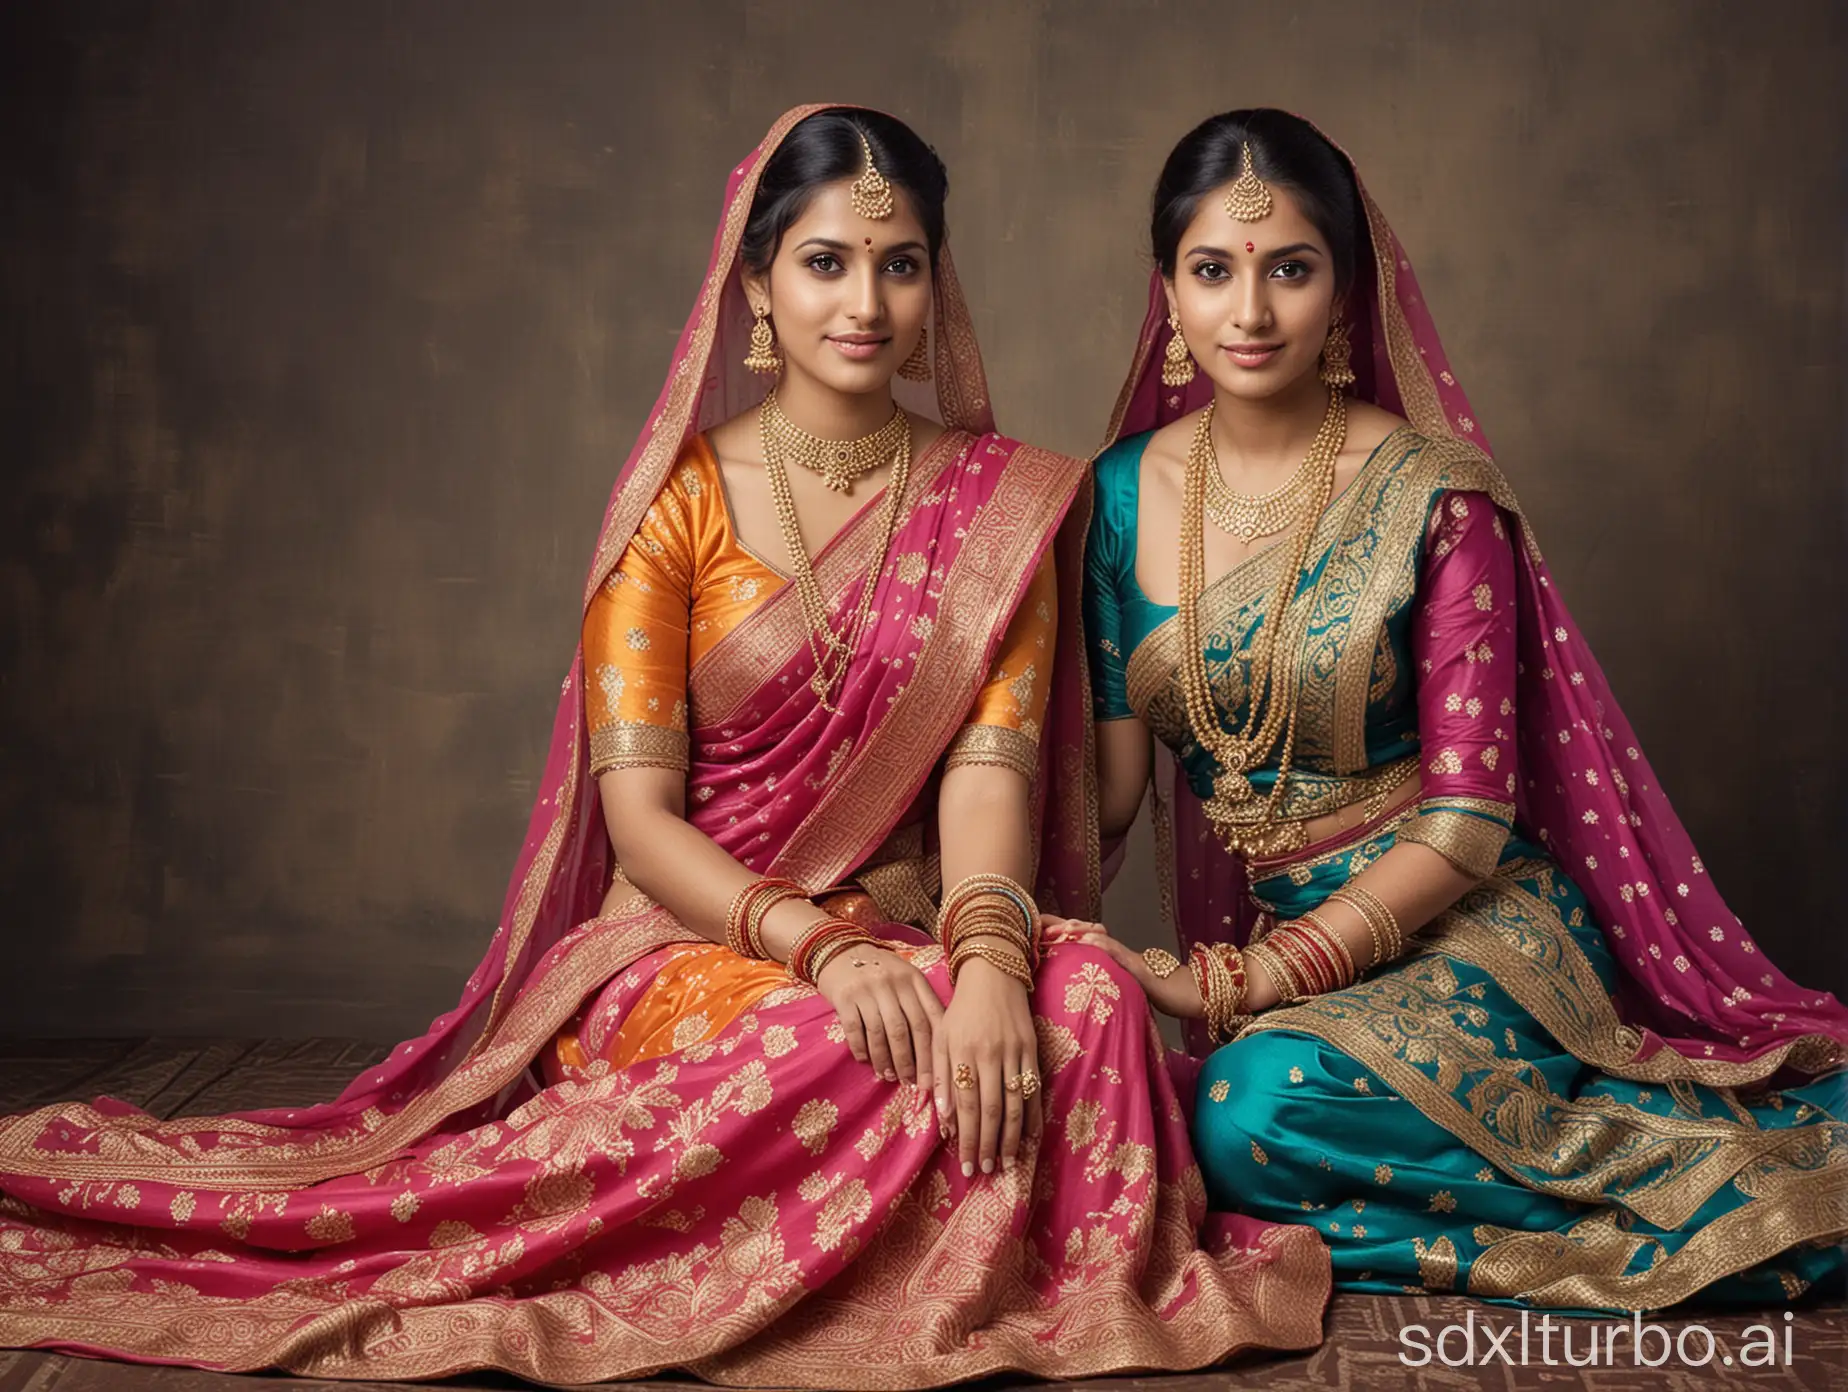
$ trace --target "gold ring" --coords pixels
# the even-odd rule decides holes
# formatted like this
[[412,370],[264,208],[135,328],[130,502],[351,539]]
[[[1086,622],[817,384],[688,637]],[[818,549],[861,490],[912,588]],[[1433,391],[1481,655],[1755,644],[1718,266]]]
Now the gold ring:
[[1021,1091],[1022,1084],[1021,1077],[1017,1076],[1008,1078],[1004,1084],[1005,1090],[1010,1093],[1017,1093]]
[[1023,1098],[1029,1099],[1037,1094],[1041,1086],[1041,1080],[1036,1071],[1028,1070],[1021,1073],[1018,1078],[1019,1089]]
[[1182,963],[1177,957],[1161,948],[1151,948],[1143,951],[1142,958],[1156,979],[1165,980],[1181,967]]
[[956,1087],[960,1090],[968,1090],[976,1087],[976,1082],[971,1066],[966,1063],[958,1063],[955,1068],[953,1080]]

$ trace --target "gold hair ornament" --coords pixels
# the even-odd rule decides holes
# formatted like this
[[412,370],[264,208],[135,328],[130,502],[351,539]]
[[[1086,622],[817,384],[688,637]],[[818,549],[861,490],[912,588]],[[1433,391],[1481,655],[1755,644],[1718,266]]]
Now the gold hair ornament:
[[865,169],[851,187],[850,194],[853,210],[859,217],[880,222],[893,214],[895,206],[891,185],[876,168],[872,152],[865,136],[862,132],[860,137],[865,159]]
[[1229,215],[1239,222],[1257,222],[1269,215],[1273,207],[1272,195],[1268,187],[1255,173],[1250,142],[1242,142],[1242,169],[1226,193],[1224,205]]

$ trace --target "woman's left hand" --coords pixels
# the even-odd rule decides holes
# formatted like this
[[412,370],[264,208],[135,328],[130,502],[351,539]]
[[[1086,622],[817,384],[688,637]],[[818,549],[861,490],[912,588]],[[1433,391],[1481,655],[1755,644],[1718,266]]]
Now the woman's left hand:
[[933,1070],[939,1114],[957,1141],[964,1175],[993,1172],[997,1159],[1004,1170],[1014,1168],[1023,1139],[1039,1136],[1043,1119],[1037,1063],[1037,1040],[1028,993],[1021,984],[979,957],[962,966],[950,1004],[934,1037],[935,1062]]

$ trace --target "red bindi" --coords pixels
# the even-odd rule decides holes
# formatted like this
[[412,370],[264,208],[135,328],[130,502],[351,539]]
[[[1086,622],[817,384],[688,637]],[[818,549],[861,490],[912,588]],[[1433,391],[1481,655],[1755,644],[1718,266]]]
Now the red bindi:
[[1253,253],[1255,250],[1255,245],[1249,241],[1245,244],[1245,248],[1248,253]]
[[872,239],[868,238],[864,239],[865,245],[869,250],[873,245]]

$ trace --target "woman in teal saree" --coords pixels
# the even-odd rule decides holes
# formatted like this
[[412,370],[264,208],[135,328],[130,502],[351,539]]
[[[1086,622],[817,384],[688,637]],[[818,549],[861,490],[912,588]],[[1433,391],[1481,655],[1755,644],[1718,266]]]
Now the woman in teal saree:
[[1129,828],[1152,781],[1165,912],[1187,957],[1131,951],[1096,925],[1070,923],[1133,970],[1157,1006],[1182,1017],[1199,1067],[1193,1132],[1213,1207],[1317,1226],[1343,1289],[1444,1290],[1568,1309],[1657,1309],[1693,1297],[1766,1303],[1841,1283],[1848,1218],[1848,1013],[1832,996],[1797,986],[1770,964],[1715,891],[1547,572],[1532,533],[1446,361],[1403,250],[1340,151],[1299,117],[1261,109],[1213,117],[1176,146],[1155,193],[1151,310],[1097,470],[1084,599],[1105,849]]

